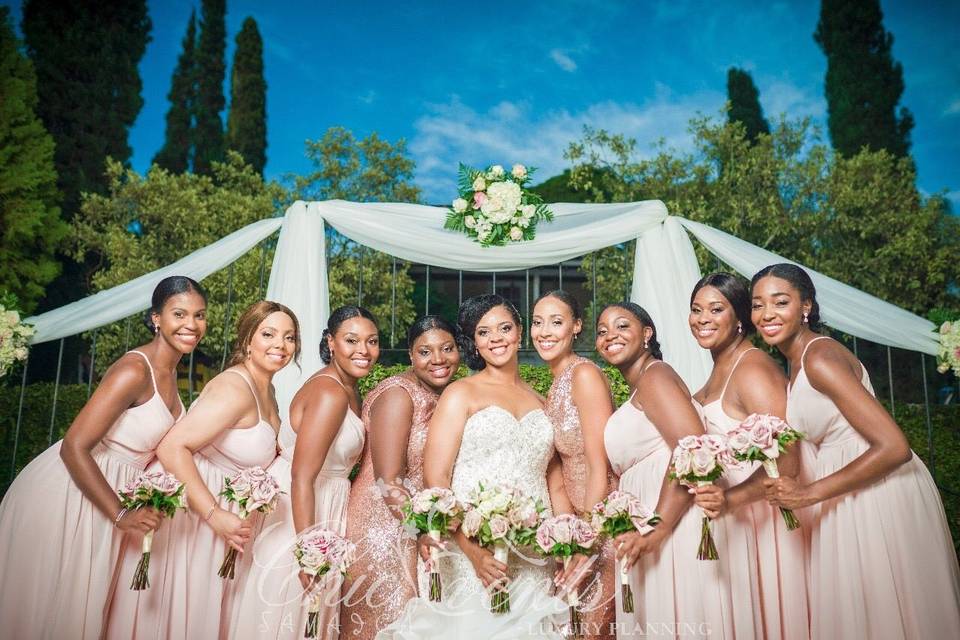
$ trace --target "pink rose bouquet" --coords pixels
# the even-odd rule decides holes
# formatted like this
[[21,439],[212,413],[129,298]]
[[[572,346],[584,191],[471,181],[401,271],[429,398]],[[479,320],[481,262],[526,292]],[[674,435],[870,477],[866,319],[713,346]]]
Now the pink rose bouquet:
[[[333,572],[345,576],[354,554],[355,545],[336,533],[323,529],[312,529],[298,536],[294,550],[294,554],[302,571],[310,576],[321,577]],[[308,617],[304,637],[309,638],[318,638],[318,627],[321,598],[320,590],[315,588],[308,596]]]
[[[654,511],[643,505],[637,497],[626,491],[614,491],[605,499],[594,506],[590,514],[593,528],[611,538],[630,531],[636,531],[642,535],[650,533],[661,519]],[[624,613],[634,613],[634,604],[632,590],[630,586],[626,567],[621,563],[620,571],[622,606]]]
[[[745,462],[760,461],[769,478],[780,478],[777,462],[780,453],[785,451],[788,445],[804,438],[804,434],[794,429],[781,419],[773,415],[753,413],[749,416],[735,429],[728,434],[728,444],[733,456],[736,460]],[[792,510],[780,506],[780,510],[789,531],[800,527],[800,523]]]
[[[563,514],[544,519],[539,526],[536,533],[536,544],[544,555],[560,558],[566,570],[574,554],[589,554],[598,537],[598,533],[591,524],[572,514]],[[580,626],[579,597],[575,588],[567,596],[573,633],[576,637]]]
[[[151,471],[142,473],[128,484],[119,494],[122,508],[128,511],[136,510],[142,507],[151,507],[157,510],[165,517],[172,518],[178,509],[185,509],[184,485],[177,480],[175,476],[161,471]],[[142,544],[142,555],[134,574],[130,590],[147,590],[150,586],[148,574],[154,530],[144,534]]]
[[[449,488],[427,488],[415,494],[402,508],[404,515],[404,524],[420,533],[425,533],[438,542],[442,535],[462,517],[463,507]],[[430,547],[430,574],[429,600],[435,602],[442,601],[442,587],[438,564],[438,548]]]
[[[282,492],[276,480],[262,468],[258,466],[243,469],[233,476],[224,479],[224,489],[220,494],[226,501],[238,504],[239,508],[239,517],[244,520],[250,514],[256,511],[266,514],[271,512],[275,508],[278,497]],[[217,574],[222,578],[234,579],[235,574],[235,565],[238,552],[234,547],[228,547],[224,560]]]
[[[736,461],[733,457],[725,437],[711,434],[700,436],[687,436],[681,439],[674,451],[671,462],[670,477],[678,480],[685,486],[703,486],[711,484],[722,476],[728,466],[736,466]],[[702,521],[702,532],[697,557],[702,560],[718,560],[718,554],[709,526],[709,518],[704,514]]]

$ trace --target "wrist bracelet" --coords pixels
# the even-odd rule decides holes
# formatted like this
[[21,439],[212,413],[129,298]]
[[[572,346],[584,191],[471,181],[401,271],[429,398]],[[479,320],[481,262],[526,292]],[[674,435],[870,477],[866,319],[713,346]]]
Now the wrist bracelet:
[[126,513],[127,513],[128,509],[126,508],[121,508],[121,509],[118,513],[113,522],[114,526],[117,526],[119,522]]
[[204,517],[204,520],[207,521],[211,518],[217,507],[217,503],[214,503],[209,509]]

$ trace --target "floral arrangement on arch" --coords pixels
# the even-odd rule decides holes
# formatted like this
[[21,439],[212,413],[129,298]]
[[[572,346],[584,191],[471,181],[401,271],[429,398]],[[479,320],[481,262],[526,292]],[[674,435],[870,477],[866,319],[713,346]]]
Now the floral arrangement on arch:
[[463,232],[483,246],[503,246],[510,242],[517,242],[535,239],[537,222],[553,220],[553,214],[547,207],[540,196],[525,188],[535,170],[516,163],[508,174],[502,165],[492,165],[485,171],[476,170],[461,163],[459,167],[458,186],[459,196],[452,202],[444,227],[449,230]]
[[938,372],[945,373],[952,369],[955,376],[960,377],[960,320],[956,320],[952,322],[947,321],[942,324],[940,328],[940,348],[937,359],[938,363]]
[[19,304],[15,295],[8,293],[0,297],[0,379],[7,374],[14,363],[26,360],[28,353],[29,338],[33,336],[35,331],[33,327],[22,322],[19,313],[15,308]]

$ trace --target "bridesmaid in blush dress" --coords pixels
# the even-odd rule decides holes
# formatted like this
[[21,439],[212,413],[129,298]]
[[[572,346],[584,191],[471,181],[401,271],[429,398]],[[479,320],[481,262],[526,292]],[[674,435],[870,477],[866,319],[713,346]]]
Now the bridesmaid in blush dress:
[[367,438],[359,474],[353,484],[347,510],[347,535],[357,546],[356,557],[343,588],[343,607],[340,614],[341,635],[352,640],[371,640],[385,626],[400,616],[408,600],[418,595],[416,542],[401,527],[401,508],[410,496],[423,488],[423,448],[426,440],[427,426],[441,392],[452,379],[459,366],[460,359],[454,326],[439,316],[423,316],[407,330],[411,369],[380,382],[364,399],[362,416]]
[[364,436],[357,381],[369,373],[379,356],[379,337],[375,319],[369,311],[359,306],[342,306],[331,312],[320,346],[321,358],[326,365],[306,381],[290,403],[289,423],[282,423],[279,436],[280,456],[270,470],[288,496],[282,496],[278,508],[265,519],[253,553],[253,566],[234,607],[229,638],[238,640],[268,638],[298,639],[303,637],[308,613],[305,589],[320,598],[319,637],[325,640],[337,640],[341,580],[332,574],[314,586],[309,576],[300,572],[293,553],[297,534],[316,527],[345,535],[347,502],[350,491],[349,474],[362,453]]
[[[554,427],[554,444],[559,454],[566,493],[576,512],[583,515],[616,488],[616,481],[610,469],[604,447],[603,434],[606,423],[614,409],[607,378],[595,363],[574,353],[573,345],[582,328],[582,316],[578,300],[565,291],[557,290],[542,295],[535,303],[531,323],[531,337],[539,355],[550,367],[554,380],[548,392],[545,410]],[[612,542],[605,542],[597,554],[579,557],[559,576],[567,588],[577,587],[582,621],[577,630],[580,638],[613,638],[615,634],[615,554]]]
[[703,423],[685,385],[671,367],[662,361],[655,326],[646,311],[630,301],[606,306],[598,318],[596,347],[605,360],[618,368],[633,390],[629,399],[608,420],[604,435],[606,452],[619,479],[619,489],[632,493],[663,518],[647,536],[631,531],[615,538],[618,561],[627,567],[635,605],[634,613],[624,613],[621,590],[617,588],[617,637],[641,636],[738,638],[754,636],[747,630],[733,630],[730,585],[723,577],[716,562],[697,560],[697,553],[701,532],[701,511],[693,507],[690,492],[667,475],[673,449],[683,436],[704,434]]
[[960,626],[960,583],[957,561],[937,487],[927,469],[911,450],[903,433],[876,399],[867,373],[861,362],[840,343],[815,333],[820,321],[814,284],[805,270],[789,263],[768,266],[752,277],[753,320],[765,342],[776,347],[788,358],[792,379],[787,402],[787,420],[816,446],[815,480],[809,484],[786,478],[764,480],[770,503],[794,509],[815,505],[810,559],[811,637],[817,639],[864,638],[888,640],[956,637]]
[[[133,592],[123,585],[132,577],[135,553],[127,552],[119,586],[115,589],[108,624],[107,637],[142,640],[147,638],[184,640],[230,638],[228,625],[233,597],[242,586],[249,567],[249,538],[261,514],[255,513],[242,521],[238,516],[238,506],[219,497],[224,479],[249,466],[269,467],[276,456],[276,428],[278,413],[271,380],[274,374],[300,355],[299,327],[292,311],[278,303],[263,300],[248,307],[239,319],[235,346],[229,361],[229,368],[208,382],[188,413],[161,441],[157,453],[162,466],[184,483],[189,512],[179,514],[155,536],[151,560],[151,589]],[[221,579],[217,573],[229,546],[247,554],[238,557],[235,580]]]
[[165,277],[155,288],[147,321],[154,335],[152,341],[122,356],[112,365],[63,438],[26,466],[9,488],[0,507],[0,617],[5,638],[99,638],[102,629],[104,613],[113,574],[124,539],[133,539],[138,549],[142,534],[161,525],[159,513],[149,508],[132,511],[122,509],[116,492],[138,476],[154,457],[157,444],[184,411],[176,386],[176,368],[182,356],[194,350],[206,329],[206,295],[198,283],[184,276]]
[[[715,534],[722,569],[731,581],[736,629],[749,628],[755,619],[763,621],[763,635],[767,638],[805,639],[809,637],[809,627],[805,573],[806,545],[805,530],[789,531],[778,509],[765,502],[763,479],[767,477],[758,463],[744,464],[744,468],[730,468],[717,484],[698,488],[695,500],[716,521]],[[694,337],[702,347],[711,350],[714,366],[706,385],[693,396],[701,404],[708,432],[725,436],[751,414],[769,414],[786,419],[786,379],[777,363],[767,354],[752,346],[748,338],[755,330],[750,318],[750,294],[744,282],[731,274],[716,273],[704,277],[696,285],[691,296],[689,323]],[[800,470],[800,443],[788,448],[778,459],[779,472],[785,477],[796,477]]]

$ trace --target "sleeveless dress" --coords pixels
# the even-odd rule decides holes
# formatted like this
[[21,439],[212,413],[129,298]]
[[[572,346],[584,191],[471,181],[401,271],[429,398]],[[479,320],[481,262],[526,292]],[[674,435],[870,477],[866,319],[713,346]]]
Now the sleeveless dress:
[[[805,529],[789,531],[778,509],[763,499],[720,517],[714,531],[722,568],[730,578],[737,632],[752,615],[763,622],[763,636],[769,639],[804,639],[809,637],[805,563],[807,552]],[[716,400],[703,404],[702,409],[708,432],[724,436],[742,423],[724,412],[723,401],[729,383],[744,356],[755,349],[748,349],[739,356],[727,377],[720,395]],[[742,463],[742,468],[730,468],[717,484],[726,490],[748,480],[760,463]]]
[[[143,592],[128,589],[141,550],[134,545],[128,546],[123,557],[118,582],[115,586],[108,619],[107,637],[113,639],[144,640],[148,639],[183,640],[225,638],[234,595],[242,585],[250,564],[250,543],[237,561],[235,580],[221,579],[217,574],[227,549],[225,541],[198,515],[191,511],[179,512],[156,532],[153,542],[150,571],[151,587]],[[246,468],[257,466],[268,468],[276,455],[276,431],[263,418],[252,384],[245,374],[229,368],[221,374],[239,375],[249,387],[257,403],[258,423],[249,427],[233,427],[226,429],[210,443],[194,454],[193,460],[205,485],[218,501],[219,507],[236,514],[239,510],[238,506],[219,497],[224,479]],[[262,514],[255,512],[250,517],[255,527]],[[204,400],[202,392],[190,409]]]
[[[579,365],[592,366],[598,369],[594,363],[585,358],[577,357],[554,381],[549,390],[545,410],[554,427],[554,444],[561,458],[564,483],[567,494],[578,514],[589,511],[594,505],[585,503],[587,472],[583,434],[578,411],[572,397],[573,370]],[[615,636],[616,608],[614,593],[617,586],[615,551],[612,543],[608,540],[602,543],[599,553],[590,558],[594,562],[591,574],[584,579],[579,592],[582,635],[591,638],[611,638]],[[608,493],[616,489],[616,478],[610,473],[608,485]]]
[[[301,583],[298,578],[299,568],[293,552],[296,541],[291,501],[291,470],[297,435],[288,423],[282,423],[279,436],[280,455],[269,469],[285,493],[280,496],[276,510],[264,518],[251,552],[253,566],[238,593],[228,634],[231,639],[299,639],[303,637],[308,613]],[[361,419],[349,408],[336,436],[332,442],[314,484],[316,506],[314,524],[343,535],[346,527],[346,507],[350,489],[349,475],[363,449],[364,433]],[[338,616],[340,604],[340,580],[332,579],[325,582],[329,587],[323,596],[318,627],[320,639],[335,640],[338,636]],[[317,374],[313,377],[329,377],[342,385],[338,379],[328,374]]]
[[[432,603],[423,597],[410,599],[401,617],[377,635],[378,640],[394,639],[479,640],[547,639],[561,640],[563,636],[557,629],[568,620],[567,604],[552,595],[555,564],[526,549],[511,549],[508,564],[510,612],[498,614],[490,613],[490,600],[469,560],[452,540],[448,540],[448,552],[441,555],[439,568],[443,585],[443,602]],[[511,412],[491,404],[470,416],[466,422],[460,449],[454,465],[451,488],[460,499],[466,499],[481,481],[487,486],[507,483],[526,488],[532,497],[540,499],[549,511],[550,500],[546,480],[547,467],[554,454],[552,425],[544,412],[538,408],[517,419]]]
[[[960,632],[960,584],[957,561],[937,487],[924,464],[913,454],[910,460],[867,487],[821,502],[815,510],[810,563],[811,637],[816,639],[861,638],[880,640],[957,637]],[[845,467],[870,447],[839,410],[832,400],[811,386],[802,363],[808,348],[823,336],[810,340],[801,356],[801,367],[788,393],[787,422],[803,432],[816,447],[816,479],[823,478]],[[866,369],[862,366],[861,384],[874,395]]]
[[[717,562],[697,560],[697,550],[700,541],[702,511],[692,505],[675,526],[671,534],[654,552],[642,555],[630,570],[629,577],[634,599],[634,613],[624,613],[620,589],[616,589],[618,637],[691,637],[734,638],[734,633],[730,586],[723,578]],[[607,454],[614,471],[619,477],[619,489],[634,494],[648,508],[655,509],[673,452],[644,412],[633,404],[630,398],[608,420],[604,435]],[[653,361],[644,371],[660,361]]]
[[401,388],[411,397],[414,409],[406,452],[406,476],[402,482],[411,495],[423,489],[423,453],[427,432],[427,425],[437,404],[438,395],[426,389],[405,373],[385,379],[366,395],[361,413],[367,437],[359,473],[353,483],[347,509],[347,537],[357,545],[356,556],[343,587],[343,601],[340,616],[341,635],[352,640],[372,640],[379,630],[400,616],[407,601],[418,595],[417,570],[418,560],[415,539],[405,533],[401,523],[392,514],[384,501],[380,484],[374,473],[369,436],[371,409],[379,397],[389,389]]
[[[32,461],[22,470],[8,490],[0,507],[0,604],[1,635],[11,638],[73,638],[94,639],[100,636],[104,618],[104,610],[124,535],[84,495],[75,484],[60,457],[62,441],[58,441]],[[93,458],[108,484],[116,490],[137,477],[154,457],[156,446],[176,420],[160,397],[150,360],[141,351],[132,351],[148,362],[154,393],[146,403],[126,409],[117,419],[91,453]]]

